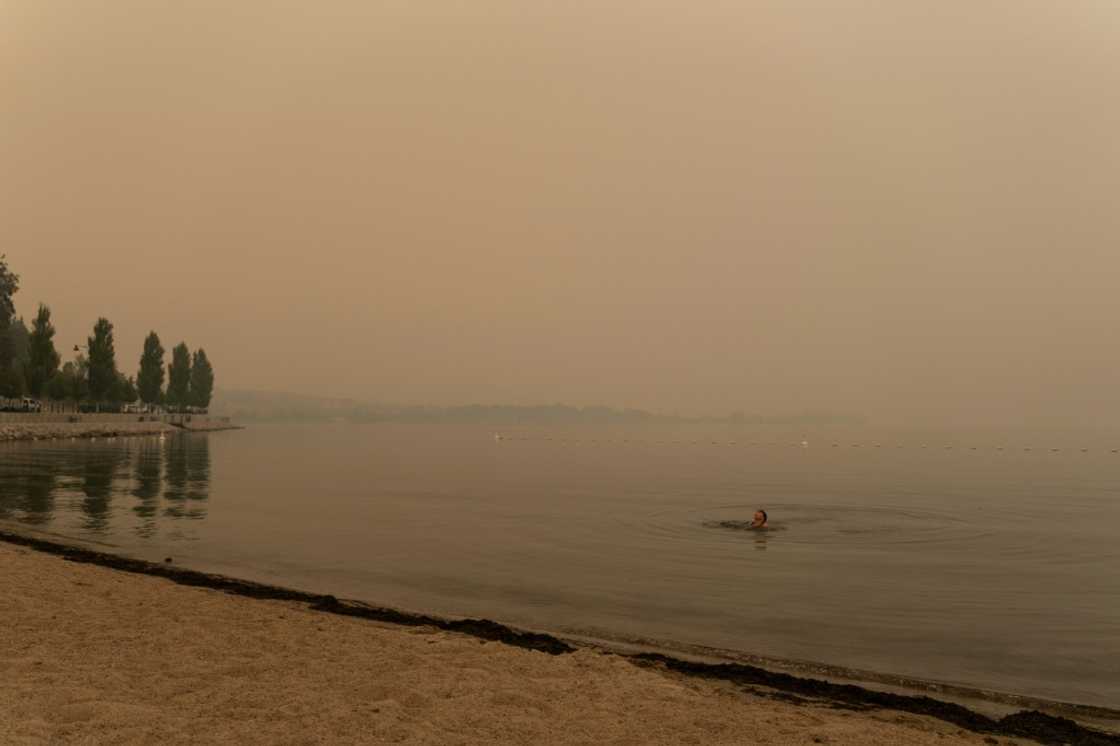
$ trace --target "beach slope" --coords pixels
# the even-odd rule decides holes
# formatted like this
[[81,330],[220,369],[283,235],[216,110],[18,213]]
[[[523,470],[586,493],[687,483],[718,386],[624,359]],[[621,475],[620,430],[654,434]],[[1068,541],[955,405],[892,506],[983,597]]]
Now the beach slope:
[[0,542],[0,616],[5,634],[0,635],[0,715],[4,743],[377,743],[466,744],[486,743],[617,744],[909,744],[994,743],[996,739],[962,731],[941,721],[886,710],[861,712],[785,702],[746,693],[726,685],[635,665],[621,657],[584,648],[567,655],[551,655],[427,627],[402,627],[315,611],[298,602],[249,599],[64,559]]

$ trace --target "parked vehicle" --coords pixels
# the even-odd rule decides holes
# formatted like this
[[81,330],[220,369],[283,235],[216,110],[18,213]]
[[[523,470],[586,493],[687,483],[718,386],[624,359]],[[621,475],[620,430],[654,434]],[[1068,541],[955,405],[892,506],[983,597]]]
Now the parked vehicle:
[[31,397],[9,398],[0,397],[0,411],[5,412],[32,413],[37,413],[42,411],[42,406],[39,401]]

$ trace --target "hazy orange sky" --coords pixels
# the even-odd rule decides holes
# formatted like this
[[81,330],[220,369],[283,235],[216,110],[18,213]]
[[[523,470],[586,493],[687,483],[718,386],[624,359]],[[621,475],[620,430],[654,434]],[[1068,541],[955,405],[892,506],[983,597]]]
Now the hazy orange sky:
[[16,307],[27,317],[42,300],[53,307],[62,348],[83,340],[99,314],[115,322],[121,366],[134,373],[143,335],[156,328],[168,349],[182,339],[208,349],[220,387],[294,390],[396,403],[598,403],[687,413],[841,411],[887,421],[1015,422],[1051,419],[1120,424],[1120,208],[1120,7],[1113,0],[968,2],[514,1],[162,2],[5,0],[0,6],[0,250],[24,280]]

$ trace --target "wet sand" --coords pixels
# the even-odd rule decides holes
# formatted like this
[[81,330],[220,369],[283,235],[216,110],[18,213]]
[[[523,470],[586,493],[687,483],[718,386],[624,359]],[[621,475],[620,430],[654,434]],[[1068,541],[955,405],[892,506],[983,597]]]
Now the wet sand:
[[5,632],[0,638],[0,714],[5,743],[217,743],[406,743],[429,744],[518,743],[868,744],[1033,743],[966,732],[942,721],[890,710],[860,711],[786,702],[745,692],[729,684],[681,675],[589,649],[557,656],[430,627],[405,627],[315,611],[299,601],[255,600],[77,562],[0,542],[0,618]]

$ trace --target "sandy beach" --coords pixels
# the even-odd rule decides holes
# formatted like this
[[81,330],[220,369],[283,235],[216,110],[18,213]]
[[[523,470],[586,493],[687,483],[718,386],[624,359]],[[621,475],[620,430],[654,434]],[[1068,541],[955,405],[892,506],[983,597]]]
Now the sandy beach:
[[5,682],[0,699],[4,743],[401,743],[434,744],[515,743],[869,744],[1032,743],[965,732],[943,721],[887,710],[859,712],[820,705],[794,704],[738,690],[729,685],[687,677],[589,649],[555,656],[427,627],[403,627],[315,611],[299,602],[250,599],[68,560],[0,542],[0,614],[5,632],[0,638],[0,668]]

